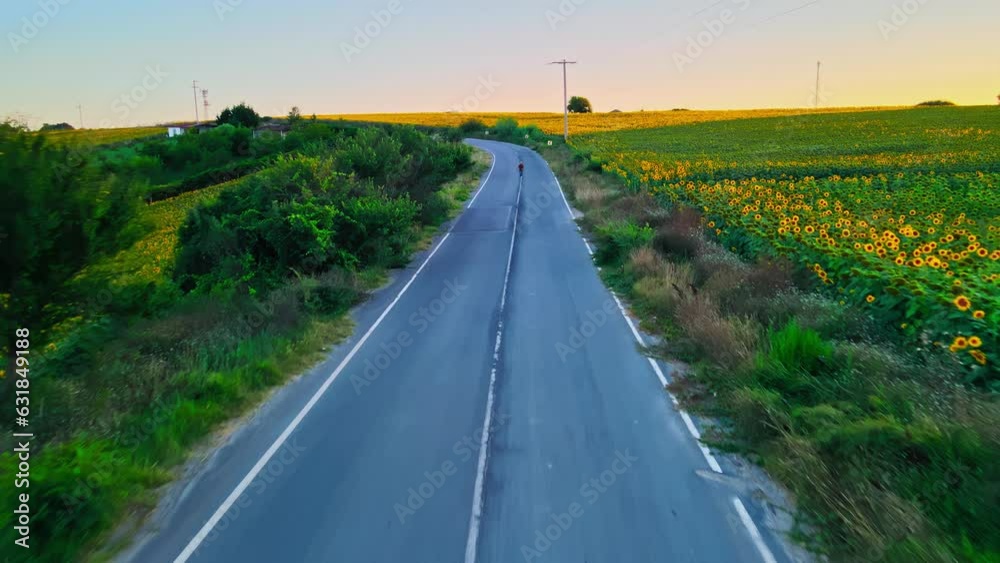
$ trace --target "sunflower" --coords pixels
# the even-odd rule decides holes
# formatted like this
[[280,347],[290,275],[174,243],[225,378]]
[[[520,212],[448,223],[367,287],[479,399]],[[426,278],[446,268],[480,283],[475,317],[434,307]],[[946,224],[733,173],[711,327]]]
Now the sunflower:
[[968,338],[968,346],[972,348],[980,348],[982,345],[982,341],[980,337],[976,336],[972,336]]
[[973,313],[973,317],[977,319],[984,319],[986,315],[984,310],[977,310]]
[[982,365],[986,365],[987,361],[987,358],[985,354],[979,350],[971,350],[970,354],[978,364]]
[[971,306],[971,302],[969,298],[963,295],[960,295],[953,300],[954,305],[961,311],[967,311]]
[[957,336],[954,341],[950,348],[957,350],[962,350],[967,348],[969,344],[968,339],[962,336]]

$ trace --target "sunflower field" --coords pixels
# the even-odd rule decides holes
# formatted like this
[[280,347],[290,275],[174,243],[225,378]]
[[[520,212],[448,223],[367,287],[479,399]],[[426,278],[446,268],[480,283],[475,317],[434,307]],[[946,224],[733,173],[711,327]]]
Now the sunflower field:
[[[717,110],[686,110],[618,112],[574,114],[569,115],[571,131],[577,134],[646,129],[719,121],[810,114],[812,109],[787,109]],[[432,127],[457,127],[470,120],[478,120],[492,128],[501,118],[513,118],[523,125],[535,125],[548,135],[562,135],[564,126],[564,113],[520,112],[491,113],[469,112],[448,112],[444,113],[407,113],[318,115],[318,119],[417,125]],[[823,113],[852,113],[870,111],[877,108],[848,107],[823,109]]]
[[708,122],[649,130],[606,132],[580,136],[573,143],[610,173],[620,176],[631,190],[651,193],[667,205],[685,205],[700,209],[708,229],[727,246],[747,256],[769,253],[787,257],[814,275],[816,283],[844,303],[862,304],[878,319],[897,328],[912,347],[945,350],[968,367],[968,382],[1000,390],[1000,152],[1000,107],[885,110],[865,113],[786,116]]

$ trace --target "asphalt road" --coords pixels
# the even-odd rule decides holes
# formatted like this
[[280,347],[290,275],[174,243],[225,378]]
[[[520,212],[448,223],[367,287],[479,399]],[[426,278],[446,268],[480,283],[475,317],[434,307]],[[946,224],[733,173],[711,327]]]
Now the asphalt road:
[[[692,436],[698,430],[662,390],[662,371],[639,352],[636,332],[602,282],[552,173],[539,155],[518,146],[475,141],[495,155],[494,167],[451,230],[358,312],[358,331],[320,366],[280,391],[247,425],[237,431],[162,504],[138,542],[120,559],[137,562],[182,561],[213,562],[519,562],[599,563],[673,561],[736,562],[787,561],[779,541],[761,525],[752,498],[710,476],[726,468]],[[519,157],[528,165],[521,183],[516,167]]]

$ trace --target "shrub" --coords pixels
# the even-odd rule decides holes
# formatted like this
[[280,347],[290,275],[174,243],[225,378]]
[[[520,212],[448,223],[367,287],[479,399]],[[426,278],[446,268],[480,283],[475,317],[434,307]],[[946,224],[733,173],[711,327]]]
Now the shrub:
[[957,105],[951,101],[941,100],[932,100],[919,103],[916,107],[949,107]]
[[235,285],[246,286],[252,293],[276,287],[294,271],[307,276],[335,267],[353,268],[370,265],[395,265],[405,259],[408,246],[411,242],[418,206],[407,198],[393,199],[371,193],[371,184],[357,182],[336,171],[331,158],[281,157],[274,167],[222,193],[216,202],[193,211],[181,229],[176,274],[179,283],[187,290]]
[[315,278],[310,278],[302,281],[303,299],[306,307],[313,312],[330,315],[344,313],[360,300],[363,294],[355,276],[349,272],[338,269],[334,269]]
[[459,131],[465,135],[480,134],[487,130],[487,125],[478,119],[468,119],[459,126]]
[[441,192],[435,192],[425,201],[421,207],[419,217],[421,223],[425,225],[439,225],[448,219],[453,208],[453,204],[451,200]]
[[518,120],[510,117],[500,117],[494,127],[494,128],[498,137],[505,139],[509,139],[515,137],[519,128]]
[[632,251],[649,243],[653,236],[653,230],[647,226],[640,226],[628,221],[612,222],[597,229],[598,247],[595,258],[598,264],[607,265],[621,265]]
[[792,265],[787,259],[773,259],[765,257],[760,257],[753,266],[748,275],[747,282],[749,290],[754,297],[771,297],[790,290],[793,286]]
[[664,225],[657,230],[652,243],[654,248],[662,254],[684,260],[692,259],[700,250],[703,245],[697,236],[680,232],[672,228],[668,225]]

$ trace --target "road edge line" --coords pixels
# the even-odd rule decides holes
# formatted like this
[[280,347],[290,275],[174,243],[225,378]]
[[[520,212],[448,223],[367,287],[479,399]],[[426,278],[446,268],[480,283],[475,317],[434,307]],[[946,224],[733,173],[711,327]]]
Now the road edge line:
[[[740,519],[750,536],[752,542],[765,563],[778,563],[742,501],[739,497],[733,497],[733,503]],[[718,474],[724,474],[718,461],[707,446],[702,442],[701,434],[690,415],[682,408],[674,395],[667,390],[668,395],[675,406],[690,434],[695,438],[695,442],[698,446],[712,471]],[[645,343],[632,321],[619,298],[612,289],[608,288],[627,324],[640,345],[645,346]],[[564,191],[556,175],[550,168],[568,212],[571,220],[575,222],[575,218]],[[661,382],[665,387],[667,383],[665,376],[654,358],[646,357]],[[594,253],[588,242],[581,237],[591,257]]]
[[480,187],[469,201],[465,206],[465,209],[469,209],[480,194],[490,179],[494,170],[497,161],[496,154],[488,149],[477,147],[474,145],[469,145],[477,148],[481,148],[481,150],[485,150],[490,153],[493,157],[493,161],[491,165],[490,169],[485,179]]
[[737,497],[733,497],[732,501],[741,521],[751,537],[751,539],[761,556],[766,563],[777,563],[776,559],[764,540],[757,527],[741,499]]

